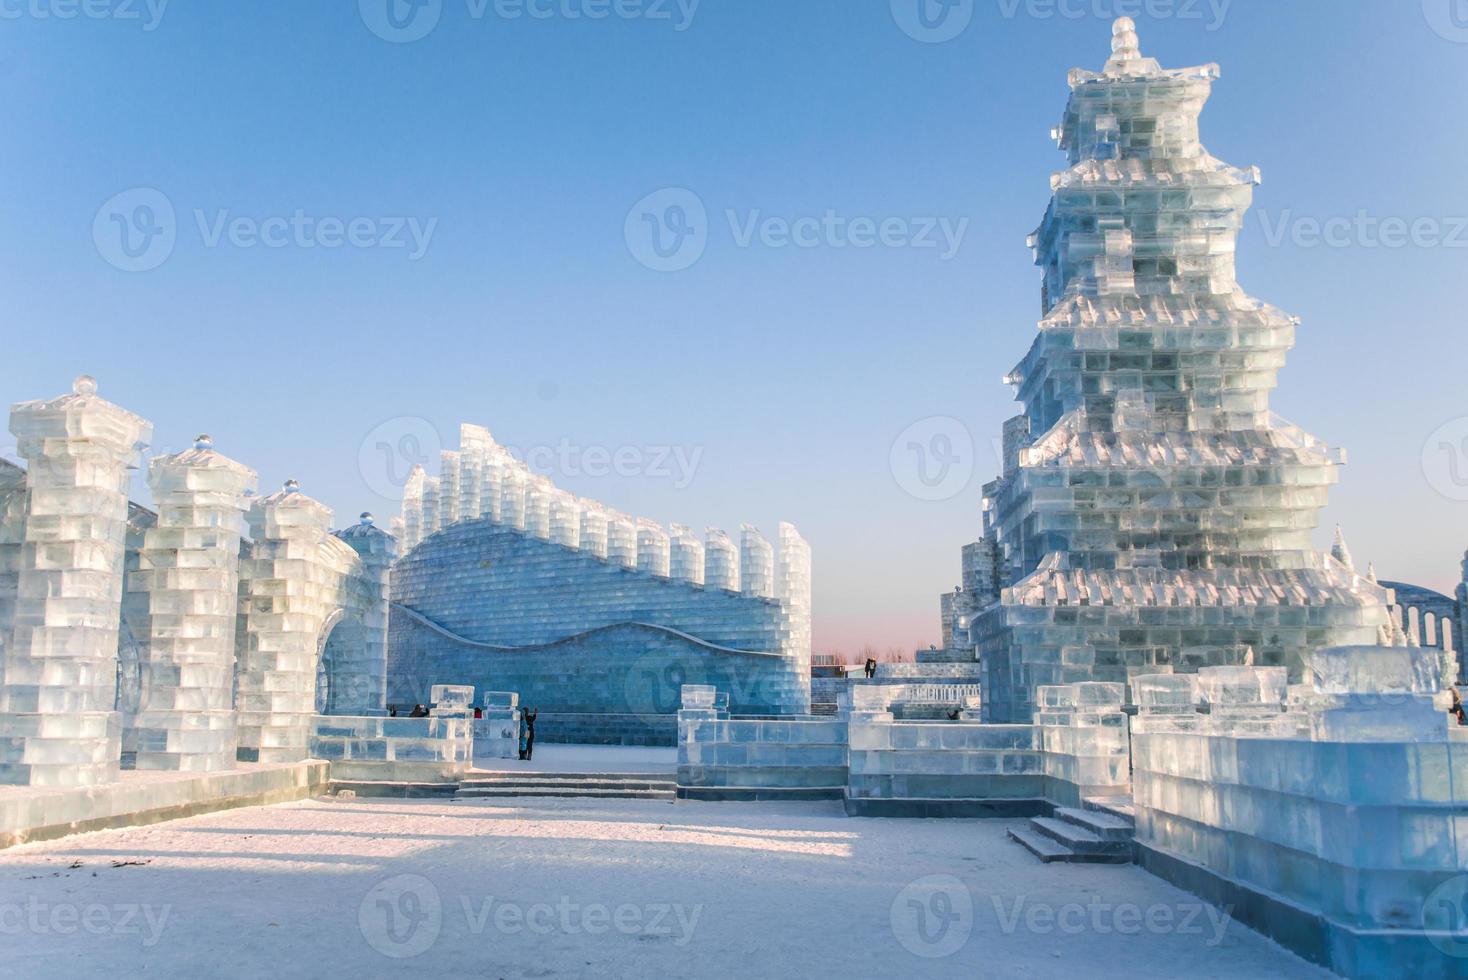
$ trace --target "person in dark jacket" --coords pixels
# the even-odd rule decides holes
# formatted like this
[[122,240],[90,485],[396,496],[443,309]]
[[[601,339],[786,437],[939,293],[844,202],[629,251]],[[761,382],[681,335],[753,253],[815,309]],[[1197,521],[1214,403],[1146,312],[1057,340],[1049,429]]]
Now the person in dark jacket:
[[409,716],[411,718],[421,718],[428,717],[429,713],[426,707],[421,703],[415,705]]
[[870,679],[874,677],[876,671],[877,663],[874,658],[870,658],[866,661],[864,670],[866,678]]
[[523,716],[525,724],[525,745],[524,758],[528,761],[533,760],[533,749],[535,738],[535,724],[538,714],[538,709],[527,709]]

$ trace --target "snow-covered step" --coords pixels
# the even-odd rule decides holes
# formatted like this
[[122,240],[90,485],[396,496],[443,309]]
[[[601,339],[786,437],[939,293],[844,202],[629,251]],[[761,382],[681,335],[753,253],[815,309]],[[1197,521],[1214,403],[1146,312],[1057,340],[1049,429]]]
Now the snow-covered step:
[[1133,840],[1135,832],[1134,826],[1131,822],[1104,811],[1060,807],[1055,810],[1054,816],[1058,819],[1077,826],[1095,835],[1105,841],[1127,843]]
[[455,799],[496,798],[578,798],[601,799],[644,799],[674,801],[676,797],[675,791],[661,790],[608,789],[539,787],[484,787],[462,787],[455,795]]
[[1065,860],[1080,861],[1129,863],[1131,859],[1130,844],[1124,840],[1120,841],[1108,840],[1078,825],[1056,818],[1037,817],[1031,819],[1030,826],[1035,832],[1056,842],[1075,855]]
[[473,774],[461,782],[456,799],[484,798],[545,797],[611,799],[639,799],[674,800],[676,796],[676,776],[670,773],[561,773],[497,772]]
[[1127,822],[1134,827],[1135,823],[1135,813],[1132,799],[1129,795],[1118,797],[1094,797],[1086,798],[1083,802],[1083,809],[1107,814]]
[[1029,851],[1042,862],[1047,863],[1058,861],[1076,861],[1076,855],[1063,845],[1050,838],[1027,829],[1010,828],[1007,835]]

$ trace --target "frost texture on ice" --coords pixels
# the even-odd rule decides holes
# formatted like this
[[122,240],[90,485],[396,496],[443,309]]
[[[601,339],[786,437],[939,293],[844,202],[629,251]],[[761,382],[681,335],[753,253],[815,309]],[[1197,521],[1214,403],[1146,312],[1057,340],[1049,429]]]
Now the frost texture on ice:
[[1386,592],[1339,560],[1313,551],[1311,534],[1344,455],[1270,412],[1269,398],[1294,338],[1295,318],[1246,294],[1235,278],[1235,244],[1260,174],[1211,157],[1199,139],[1199,116],[1219,73],[1216,65],[1170,70],[1142,54],[1133,25],[1120,20],[1111,57],[1101,72],[1071,71],[1071,98],[1054,134],[1070,165],[1052,178],[1052,203],[1030,241],[1043,275],[1039,332],[1029,352],[1008,376],[1025,413],[1005,426],[1005,472],[984,489],[985,540],[997,563],[998,593],[973,610],[972,638],[983,664],[987,716],[994,721],[1028,721],[1037,687],[1091,680],[1125,683],[1132,676],[1240,664],[1251,647],[1260,666],[1284,666],[1298,679],[1308,650],[1324,644],[1372,643],[1385,619]]

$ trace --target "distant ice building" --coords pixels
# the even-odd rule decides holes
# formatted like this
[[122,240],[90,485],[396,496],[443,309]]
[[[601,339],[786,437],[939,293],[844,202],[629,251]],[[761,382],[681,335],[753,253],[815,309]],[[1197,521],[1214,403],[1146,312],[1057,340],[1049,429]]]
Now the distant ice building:
[[1051,205],[1029,241],[1043,275],[1039,336],[1008,378],[1024,411],[1003,426],[1004,472],[983,490],[984,537],[964,550],[964,590],[950,595],[946,620],[969,625],[945,636],[949,657],[979,659],[987,721],[1029,721],[1037,687],[1242,663],[1251,649],[1257,665],[1286,665],[1297,680],[1304,653],[1324,646],[1374,644],[1388,627],[1388,591],[1310,544],[1311,535],[1345,455],[1269,411],[1269,397],[1293,341],[1297,319],[1244,293],[1235,279],[1235,246],[1260,172],[1231,166],[1209,155],[1200,141],[1198,119],[1220,69],[1215,65],[1169,71],[1141,53],[1135,32],[1123,22],[1114,37],[1112,57],[1100,72],[1072,70],[1070,101],[1053,134],[1070,165],[1052,177]]
[[479,426],[464,425],[459,450],[444,452],[438,477],[417,469],[409,480],[403,505],[404,555],[393,568],[389,653],[389,701],[399,703],[423,702],[434,684],[474,685],[480,691],[517,691],[520,706],[542,711],[538,734],[550,740],[672,744],[682,684],[708,684],[728,693],[732,710],[762,714],[798,714],[810,711],[810,548],[790,524],[780,525],[777,552],[755,527],[744,525],[738,545],[722,530],[710,529],[703,538],[681,524],[667,527],[574,496],[528,469]]

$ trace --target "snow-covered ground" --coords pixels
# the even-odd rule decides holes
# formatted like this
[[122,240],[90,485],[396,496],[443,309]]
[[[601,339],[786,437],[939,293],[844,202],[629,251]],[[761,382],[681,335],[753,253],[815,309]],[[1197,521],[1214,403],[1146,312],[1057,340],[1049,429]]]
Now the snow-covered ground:
[[1009,821],[847,819],[836,804],[728,804],[574,800],[501,802],[323,799],[219,813],[142,828],[97,833],[0,851],[0,976],[29,978],[422,977],[989,977],[1326,977],[1324,973],[1136,867],[1042,865],[1004,837]]

